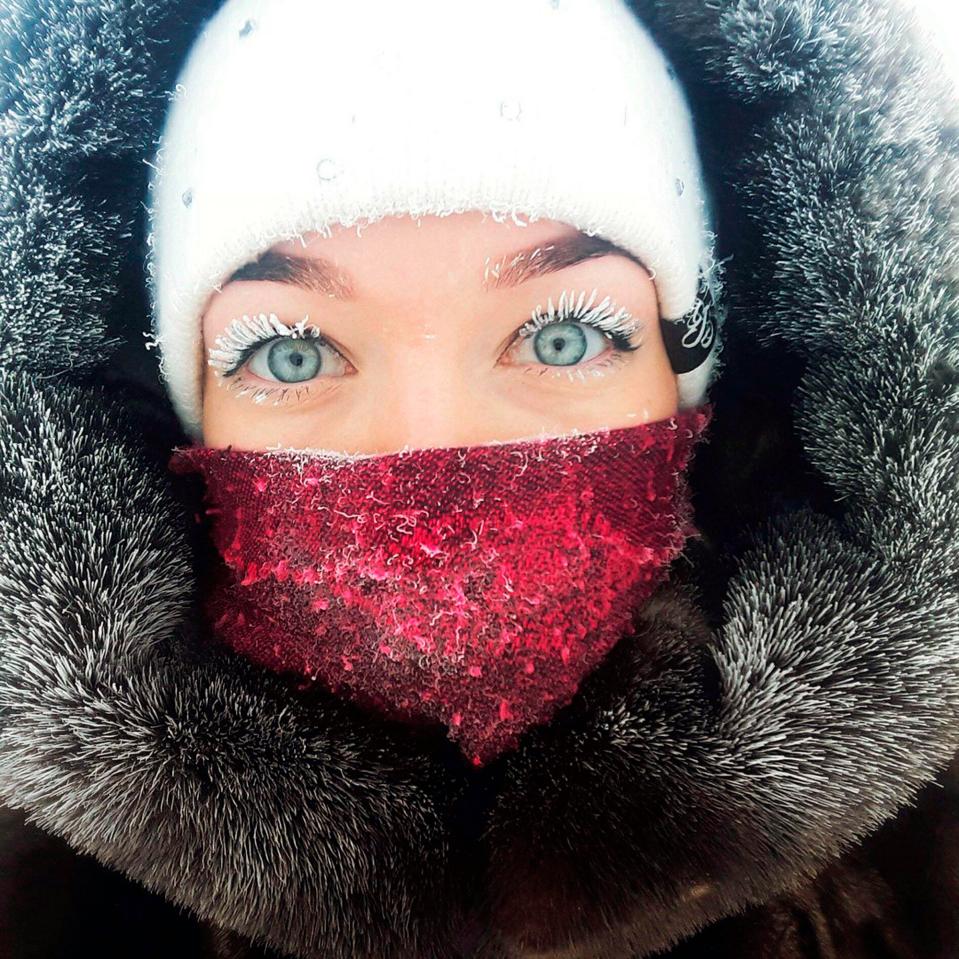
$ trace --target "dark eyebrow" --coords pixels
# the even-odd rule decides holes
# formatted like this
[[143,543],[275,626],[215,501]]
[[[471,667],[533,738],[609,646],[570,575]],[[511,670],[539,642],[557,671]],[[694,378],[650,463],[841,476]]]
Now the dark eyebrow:
[[[579,233],[548,243],[529,247],[501,257],[494,263],[487,262],[484,273],[484,288],[488,290],[514,287],[534,278],[556,272],[590,259],[611,255],[623,256],[642,266],[641,261],[624,249],[605,239]],[[354,293],[349,276],[331,262],[322,258],[300,257],[268,250],[256,260],[244,265],[234,272],[227,281],[268,281],[288,284],[341,299],[353,299]]]
[[241,267],[231,275],[227,283],[237,281],[270,281],[298,286],[313,292],[324,294],[341,299],[351,299],[354,294],[348,275],[331,262],[322,258],[300,257],[268,250],[256,260]]
[[514,287],[535,277],[546,275],[590,259],[611,255],[623,256],[642,266],[641,261],[627,251],[615,244],[602,238],[578,233],[543,245],[533,246],[502,257],[494,263],[487,262],[484,274],[484,287],[488,290]]

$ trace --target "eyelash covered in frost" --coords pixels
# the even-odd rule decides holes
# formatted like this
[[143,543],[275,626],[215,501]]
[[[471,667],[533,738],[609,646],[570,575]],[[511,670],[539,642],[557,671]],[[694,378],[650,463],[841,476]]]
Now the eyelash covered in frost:
[[[626,308],[617,308],[608,295],[597,304],[598,291],[594,289],[589,295],[585,292],[563,291],[555,304],[550,296],[545,311],[540,304],[531,311],[530,319],[517,331],[514,342],[532,337],[541,329],[553,323],[578,322],[592,327],[606,334],[620,351],[637,350],[641,344],[632,342],[641,325]],[[233,376],[254,352],[265,344],[279,337],[324,339],[318,328],[307,326],[309,316],[291,326],[282,323],[275,314],[258,313],[251,316],[246,314],[233,320],[223,333],[216,338],[214,347],[209,350],[209,363],[221,377]]]
[[550,297],[545,312],[540,304],[531,313],[531,318],[517,332],[517,338],[527,338],[536,334],[540,329],[553,323],[566,322],[579,322],[597,329],[609,335],[620,349],[637,349],[639,345],[630,345],[633,337],[642,326],[626,308],[616,308],[609,296],[594,306],[598,291],[594,289],[587,300],[585,291],[578,293],[563,290],[556,305]]
[[215,346],[209,350],[209,363],[221,376],[230,376],[240,368],[249,355],[265,343],[284,335],[293,339],[322,338],[318,328],[307,326],[309,316],[291,326],[283,324],[275,314],[258,313],[252,316],[246,314],[233,320],[223,333],[215,339]]

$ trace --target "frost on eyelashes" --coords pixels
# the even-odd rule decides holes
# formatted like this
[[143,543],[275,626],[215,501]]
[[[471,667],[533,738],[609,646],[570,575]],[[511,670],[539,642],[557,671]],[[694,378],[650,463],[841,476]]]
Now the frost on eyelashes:
[[316,338],[320,336],[320,331],[315,327],[308,327],[309,315],[293,325],[283,324],[275,314],[259,313],[251,316],[246,314],[233,320],[222,334],[216,338],[214,347],[210,348],[208,363],[221,375],[231,372],[238,366],[247,350],[263,342],[278,336],[285,336],[295,339]]

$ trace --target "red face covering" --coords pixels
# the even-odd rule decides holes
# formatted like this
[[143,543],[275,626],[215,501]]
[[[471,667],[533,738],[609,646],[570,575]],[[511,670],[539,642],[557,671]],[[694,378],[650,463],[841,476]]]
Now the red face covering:
[[225,564],[205,607],[215,634],[232,649],[271,670],[302,675],[362,705],[406,722],[440,722],[475,765],[482,765],[516,744],[524,729],[547,721],[572,698],[581,681],[629,629],[632,614],[665,578],[668,566],[694,534],[685,472],[695,444],[711,418],[711,407],[704,406],[658,422],[570,436],[470,447],[424,449],[358,457],[310,452],[187,448],[175,450],[170,467],[179,473],[197,471],[204,476],[213,541]]

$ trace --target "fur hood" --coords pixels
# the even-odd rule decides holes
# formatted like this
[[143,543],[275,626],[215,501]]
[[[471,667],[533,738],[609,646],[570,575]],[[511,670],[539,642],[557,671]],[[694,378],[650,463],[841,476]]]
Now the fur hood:
[[691,99],[716,210],[728,297],[724,375],[714,391],[715,419],[691,475],[702,542],[695,542],[627,635],[552,723],[528,731],[520,747],[477,772],[447,742],[391,724],[320,691],[294,699],[275,677],[200,641],[197,576],[207,556],[191,524],[199,490],[165,473],[165,458],[180,436],[144,345],[147,168],[180,61],[213,3],[189,0],[2,0],[0,17],[0,800],[52,835],[218,928],[300,959],[548,956],[565,959],[647,957],[730,915],[805,887],[915,800],[959,749],[959,231],[959,140],[946,81],[893,0],[644,0],[638,10],[669,54]]

